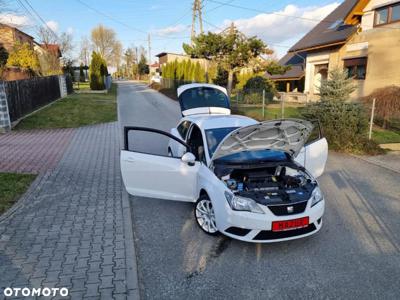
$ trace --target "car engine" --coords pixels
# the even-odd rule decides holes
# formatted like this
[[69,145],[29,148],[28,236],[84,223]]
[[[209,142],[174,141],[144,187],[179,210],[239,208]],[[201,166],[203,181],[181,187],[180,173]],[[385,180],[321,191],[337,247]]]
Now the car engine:
[[271,167],[257,167],[225,169],[224,174],[220,178],[235,195],[250,198],[261,204],[267,205],[272,204],[277,204],[292,203],[307,200],[311,197],[311,194],[317,183],[303,169],[292,166],[283,166],[279,165]]

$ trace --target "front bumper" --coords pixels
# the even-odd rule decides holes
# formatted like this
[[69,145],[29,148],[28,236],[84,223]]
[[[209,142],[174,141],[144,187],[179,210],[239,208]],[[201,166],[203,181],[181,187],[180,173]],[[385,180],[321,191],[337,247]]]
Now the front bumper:
[[[324,211],[325,201],[323,200],[311,207],[311,201],[309,201],[305,210],[301,213],[282,216],[275,216],[268,207],[260,205],[266,214],[260,214],[241,211],[234,211],[228,205],[224,211],[226,215],[217,220],[217,225],[221,233],[232,238],[248,242],[261,243],[270,243],[291,240],[309,236],[319,231],[322,226],[322,218]],[[277,221],[282,221],[295,219],[309,216],[309,225],[303,228],[276,232],[272,230],[272,222]]]

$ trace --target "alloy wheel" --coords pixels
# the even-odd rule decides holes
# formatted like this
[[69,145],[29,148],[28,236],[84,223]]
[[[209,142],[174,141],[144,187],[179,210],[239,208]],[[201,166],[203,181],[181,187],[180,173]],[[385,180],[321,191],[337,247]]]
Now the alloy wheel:
[[202,199],[197,202],[195,210],[195,214],[196,220],[199,226],[206,232],[210,234],[214,234],[218,232],[218,230],[216,226],[214,209],[213,208],[211,201],[208,199]]

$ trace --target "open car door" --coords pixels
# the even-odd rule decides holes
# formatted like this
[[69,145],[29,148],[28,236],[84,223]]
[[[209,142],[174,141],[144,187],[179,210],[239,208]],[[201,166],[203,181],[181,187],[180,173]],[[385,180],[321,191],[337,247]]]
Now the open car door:
[[317,122],[317,126],[315,126],[316,131],[311,135],[311,138],[307,144],[300,150],[299,154],[295,157],[295,161],[299,163],[305,167],[316,179],[323,174],[327,160],[328,154],[328,145],[327,141],[325,137],[323,137],[321,128],[319,122]]
[[169,157],[167,151],[167,146],[170,138],[181,144],[189,151],[189,146],[179,139],[168,133],[155,129],[140,127],[124,127],[124,148],[121,152],[120,160],[122,177],[127,191],[130,195],[180,201],[195,202],[197,198],[197,175],[200,164],[190,152],[186,152],[182,157]]

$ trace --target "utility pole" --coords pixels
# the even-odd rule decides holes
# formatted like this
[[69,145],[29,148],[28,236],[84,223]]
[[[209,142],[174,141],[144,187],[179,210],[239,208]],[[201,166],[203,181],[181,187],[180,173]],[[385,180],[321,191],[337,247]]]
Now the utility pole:
[[193,4],[192,15],[192,20],[191,37],[191,41],[192,43],[196,35],[196,20],[198,17],[199,23],[199,29],[201,34],[203,33],[203,29],[202,10],[202,0],[194,0]]
[[148,54],[149,66],[151,63],[151,37],[149,32],[148,37]]

